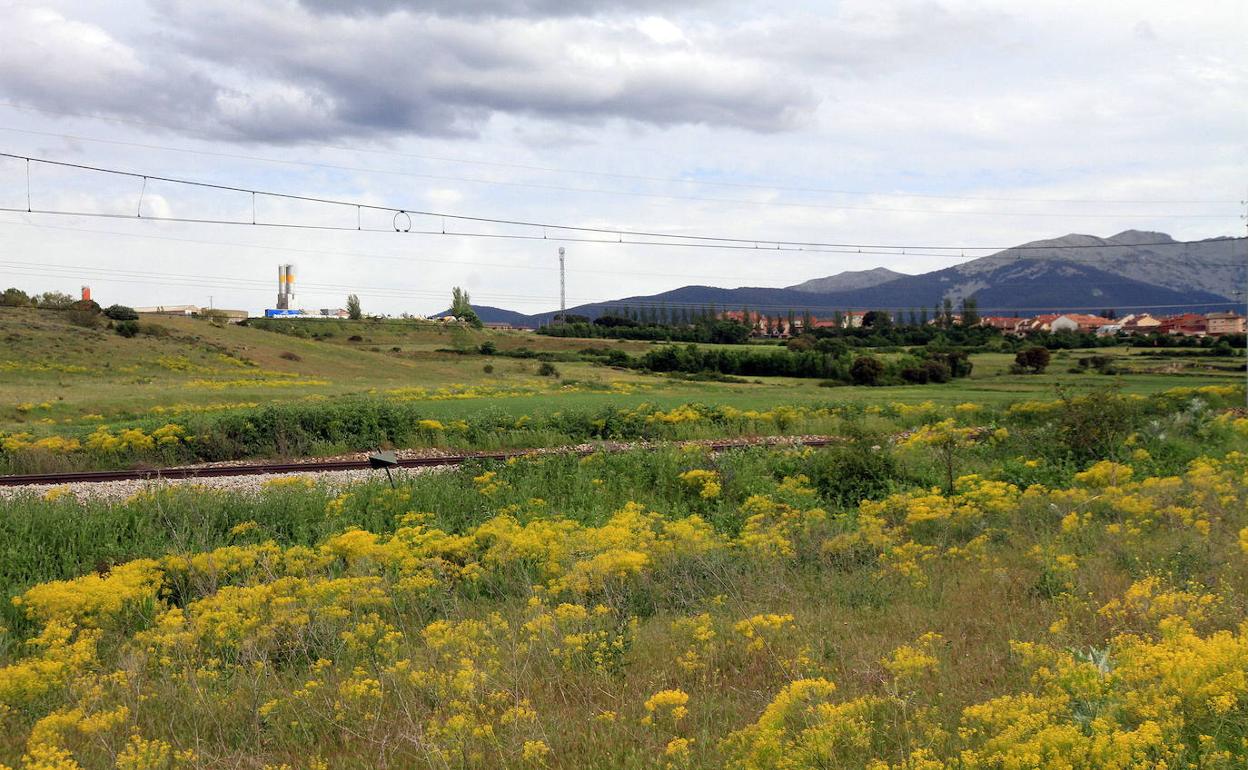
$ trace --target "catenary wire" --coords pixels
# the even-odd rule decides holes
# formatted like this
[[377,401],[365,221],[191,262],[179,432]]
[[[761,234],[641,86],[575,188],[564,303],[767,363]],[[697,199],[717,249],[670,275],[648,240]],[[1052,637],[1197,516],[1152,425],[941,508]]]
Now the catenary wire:
[[[1105,244],[1080,244],[1000,246],[916,245],[862,244],[703,235],[686,235],[653,231],[560,224],[449,213],[270,191],[106,168],[92,165],[51,160],[0,151],[0,156],[35,163],[127,177],[139,180],[154,181],[256,196],[330,205],[407,216],[415,215],[447,220],[544,229],[543,236],[528,236],[416,230],[405,229],[400,231],[463,236],[518,238],[537,240],[560,240],[549,236],[549,230],[616,236],[616,242],[624,243],[623,236],[639,238],[662,238],[685,243],[695,241],[711,245],[734,244],[747,248],[781,250],[785,247],[811,247],[909,250],[918,255],[925,251],[989,251],[1066,250],[1113,247]],[[173,221],[207,224],[244,224],[328,230],[363,230],[360,226],[354,228],[342,226],[255,222],[202,218],[146,216],[142,217],[96,212],[71,212],[28,207],[24,213],[32,213]],[[1191,242],[1166,241],[1130,244],[1134,247],[1183,245]],[[23,212],[19,207],[0,207],[0,211]],[[653,243],[643,244],[633,241],[639,245],[671,245]]]
[[[559,268],[552,265],[527,265],[511,263],[498,263],[390,255],[362,252],[302,248],[285,246],[241,243],[242,242],[177,237],[89,228],[79,228],[45,224],[0,220],[0,225],[17,226],[77,233],[94,234],[211,246],[223,246],[294,253],[434,264],[557,272]],[[642,271],[615,271],[584,268],[569,268],[568,273],[626,276],[639,276],[707,280],[762,281],[758,276],[742,277],[738,276],[666,273]],[[803,250],[808,253],[859,255],[899,256],[895,251],[823,250]],[[1059,261],[1095,266],[1112,257],[1094,255],[1081,257],[1063,256]],[[1006,256],[1012,262],[1039,261],[1054,261],[1051,257]],[[1230,263],[1201,261],[1203,267],[1243,267],[1243,263]],[[923,253],[924,257],[961,258],[961,255]],[[617,245],[618,241],[606,241]]]
[[[303,146],[334,151],[363,153],[430,161],[565,174],[569,174],[640,181],[791,192],[821,193],[851,196],[889,197],[992,202],[1148,204],[1223,204],[1236,202],[1232,200],[1192,199],[1093,199],[971,196],[925,193],[887,192],[810,187],[655,176],[554,167],[508,162],[446,157],[390,150],[323,144],[308,144]],[[165,130],[222,142],[222,137],[211,133],[145,121],[23,105],[8,101],[0,101],[0,106],[23,111],[103,121]],[[175,152],[198,152],[179,148],[158,147]],[[75,137],[71,138],[83,141],[110,141]],[[273,159],[273,162],[290,163],[298,162]],[[46,131],[47,135],[60,136]]]
[[91,138],[75,135],[0,126],[0,131],[21,133],[145,149],[267,163],[442,181],[565,192],[742,205],[886,213],[908,213],[948,215],[1101,219],[1105,218],[1176,219],[1223,219],[1229,214],[1202,214],[1184,213],[1162,214],[1127,213],[1090,213],[1036,212],[933,209],[754,200],[677,194],[604,189],[507,180],[486,179],[344,165],[321,162],[281,159],[245,154],[180,148],[137,142]]

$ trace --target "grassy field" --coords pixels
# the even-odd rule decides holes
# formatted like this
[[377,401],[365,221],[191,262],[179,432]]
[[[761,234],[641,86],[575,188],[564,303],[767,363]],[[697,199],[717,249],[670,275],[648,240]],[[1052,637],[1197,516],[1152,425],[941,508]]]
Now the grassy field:
[[65,489],[0,501],[0,598],[14,597],[0,613],[0,766],[31,768],[849,768],[853,770],[980,770],[1008,768],[1234,768],[1248,758],[1248,420],[1234,411],[1243,390],[1218,385],[1143,397],[1110,393],[1017,405],[875,405],[835,416],[845,444],[821,450],[747,448],[714,455],[693,447],[588,456],[534,456],[376,484],[336,488],[283,478],[250,495],[190,488],[143,491],[121,502],[80,501]]
[[[256,444],[231,440],[208,451],[188,452],[186,437],[211,434],[221,418],[250,415],[267,407],[284,408],[283,417],[365,402],[404,405],[403,419],[489,426],[489,430],[382,433],[367,438],[375,444],[468,446],[534,446],[593,438],[560,428],[572,414],[590,423],[608,409],[670,411],[691,403],[765,412],[780,404],[809,410],[891,403],[952,405],[968,401],[995,407],[1026,398],[1053,398],[1058,387],[1077,393],[1113,384],[1128,393],[1151,394],[1176,386],[1236,382],[1243,376],[1231,370],[1239,360],[1213,357],[1153,358],[1128,349],[1056,352],[1048,373],[1034,377],[1009,374],[1010,354],[976,353],[972,377],[941,385],[876,388],[822,387],[814,380],[764,377],[735,382],[692,382],[578,361],[556,361],[559,377],[539,377],[539,360],[475,353],[487,341],[503,352],[525,349],[565,356],[587,347],[619,349],[635,354],[653,347],[650,343],[565,339],[511,331],[478,331],[405,321],[320,321],[286,325],[287,332],[211,324],[200,319],[160,317],[144,321],[160,333],[125,339],[106,329],[72,326],[66,313],[0,307],[0,438],[8,467],[18,471],[249,456],[278,456],[295,452],[330,453],[368,448],[362,437],[317,435],[291,442]],[[1068,372],[1078,359],[1091,354],[1111,356],[1120,375]],[[84,451],[102,425],[107,433],[94,444],[113,446],[124,430],[138,429],[121,451]],[[783,426],[794,431],[818,429],[816,422]],[[689,426],[677,438],[705,435]],[[779,432],[762,424],[753,427],[763,433]],[[526,431],[509,424],[532,421]],[[22,453],[42,440],[41,451]]]

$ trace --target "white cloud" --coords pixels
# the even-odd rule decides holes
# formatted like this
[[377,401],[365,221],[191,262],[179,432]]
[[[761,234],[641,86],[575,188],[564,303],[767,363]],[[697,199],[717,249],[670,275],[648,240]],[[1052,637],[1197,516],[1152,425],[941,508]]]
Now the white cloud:
[[[46,7],[0,3],[0,100],[171,127],[45,116],[0,108],[0,126],[425,175],[409,177],[170,152],[0,132],[0,141],[18,151],[256,187],[492,216],[655,230],[838,241],[1008,244],[1075,231],[1105,235],[1136,226],[1190,238],[1235,232],[1248,155],[1248,112],[1243,108],[1248,62],[1237,56],[1248,29],[1241,3],[1207,2],[1195,7],[1122,1],[1022,4],[973,0],[801,2],[778,8],[751,1],[683,4],[509,0],[338,3],[325,0],[199,3],[188,0],[127,0],[107,9],[85,0],[47,0]],[[298,259],[308,281],[368,286],[410,280],[424,292],[465,283],[481,301],[533,310],[550,308],[552,243],[360,234],[331,234],[83,221],[78,227],[380,255],[391,259],[290,253],[3,228],[16,250],[53,259],[143,265],[158,257],[168,269],[195,272],[204,265],[265,280],[278,260]],[[571,244],[569,295],[600,299],[697,283],[776,285],[883,262],[907,273],[949,264],[928,258],[728,252]],[[99,191],[82,179],[38,171],[35,190],[130,210],[138,190]],[[152,190],[171,210],[250,215],[241,199],[198,199],[164,187]],[[1081,204],[928,198],[903,192],[990,198],[1220,200],[1220,204]],[[867,196],[655,181],[639,176],[881,193]],[[303,222],[354,214],[269,205],[265,211]],[[408,302],[378,297],[377,309],[432,311],[444,302],[415,295]],[[24,197],[21,171],[0,170],[3,201]],[[395,279],[394,259],[428,258]],[[619,176],[547,172],[538,168],[597,170]],[[467,158],[498,165],[472,165],[430,158]],[[1216,219],[1173,217],[1210,212]]]

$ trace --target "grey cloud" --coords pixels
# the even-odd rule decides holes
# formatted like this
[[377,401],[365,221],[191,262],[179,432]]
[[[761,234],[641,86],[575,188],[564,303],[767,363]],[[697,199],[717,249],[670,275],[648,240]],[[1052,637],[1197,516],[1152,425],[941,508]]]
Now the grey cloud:
[[935,3],[909,4],[872,4],[866,7],[849,4],[838,13],[820,14],[792,14],[743,25],[727,32],[722,45],[731,50],[756,53],[771,60],[783,60],[810,71],[830,72],[855,77],[869,77],[891,73],[918,64],[928,66],[969,56],[1006,56],[1001,49],[1019,34],[1015,20],[1003,12],[981,8],[955,13]]
[[[633,13],[649,10],[661,10],[673,6],[669,0],[544,0],[298,0],[302,5],[312,11],[319,13],[354,16],[387,14],[396,11],[461,16],[531,17],[588,16],[606,12]],[[706,4],[687,0],[684,6]]]
[[[496,113],[589,124],[618,120],[662,127],[701,124],[768,133],[792,129],[809,120],[817,103],[807,83],[763,60],[738,57],[712,43],[652,39],[633,19],[550,18],[542,20],[446,17],[401,11],[379,19],[310,13],[293,0],[282,3],[223,2],[209,5],[181,0],[158,0],[162,27],[133,47],[99,28],[65,19],[34,19],[35,29],[8,34],[46,38],[54,30],[46,62],[23,53],[0,56],[0,94],[44,108],[87,110],[191,127],[227,138],[285,143],[342,138],[412,134],[431,136],[473,135]],[[555,7],[556,3],[536,0],[525,7]]]
[[201,114],[210,108],[217,88],[210,77],[179,63],[166,62],[159,70],[149,65],[138,51],[99,28],[70,19],[51,9],[29,7],[13,9],[0,29],[0,93],[11,99],[52,110],[126,114],[140,113],[148,120],[181,122],[188,114]]

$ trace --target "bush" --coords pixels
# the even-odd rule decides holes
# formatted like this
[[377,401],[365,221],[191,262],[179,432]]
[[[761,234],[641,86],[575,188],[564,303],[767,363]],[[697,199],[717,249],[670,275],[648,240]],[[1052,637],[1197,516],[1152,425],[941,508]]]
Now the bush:
[[118,321],[137,321],[139,317],[136,311],[130,307],[118,304],[114,304],[104,310],[103,314],[110,319]]
[[33,300],[23,291],[14,287],[11,287],[0,293],[0,306],[22,307],[31,305]]
[[884,364],[876,358],[869,356],[861,356],[853,360],[850,369],[851,380],[858,385],[868,385],[873,386],[879,384],[885,370]]
[[1047,348],[1040,346],[1032,346],[1016,352],[1015,365],[1019,371],[1037,374],[1042,373],[1050,363],[1051,355]]
[[1095,459],[1114,458],[1121,454],[1127,438],[1143,419],[1143,409],[1116,391],[1104,391],[1074,397],[1059,391],[1059,409],[1056,420],[1057,435],[1068,456],[1081,463]]
[[1087,371],[1090,368],[1102,374],[1115,374],[1117,371],[1114,365],[1114,358],[1110,356],[1106,356],[1096,355],[1097,356],[1083,357],[1078,359],[1078,367],[1071,369],[1072,373]]
[[929,372],[925,366],[908,366],[901,369],[899,373],[900,377],[906,382],[914,384],[925,384],[929,382]]
[[124,320],[117,323],[114,327],[114,331],[119,335],[126,338],[131,338],[138,334],[140,328],[138,322],[134,320]]
[[483,367],[483,372],[486,374],[491,374],[494,372],[494,368],[493,364],[485,364]]
[[360,335],[352,335],[347,338],[349,342],[362,342],[364,338]]
[[559,378],[559,371],[551,362],[543,362],[539,367],[537,371],[537,376],[545,376]]
[[143,322],[139,328],[139,332],[145,336],[156,338],[166,338],[172,335],[169,328],[165,326],[149,322]]
[[49,291],[42,294],[36,298],[32,298],[38,307],[46,309],[65,310],[71,307],[75,301],[72,296],[61,292]]
[[941,361],[932,359],[924,362],[923,367],[926,373],[929,382],[938,383],[945,383],[950,381],[954,375],[948,365]]
[[810,475],[813,484],[824,498],[843,508],[852,508],[864,499],[880,499],[891,493],[902,478],[902,474],[892,454],[882,449],[874,449],[866,441],[846,446],[831,447],[813,454],[810,469]]
[[89,310],[75,308],[67,311],[67,319],[73,325],[85,328],[96,328],[99,324],[99,316],[97,312],[93,312]]
[[495,355],[497,352],[497,345],[492,341],[488,340],[481,343],[478,348],[478,352],[483,355]]
[[944,379],[936,379],[936,369],[931,370],[933,382],[946,382],[950,379],[969,377],[973,369],[973,365],[967,352],[960,350],[948,350],[944,351],[928,351],[926,356],[929,361],[938,364],[948,373]]
[[281,353],[279,357],[285,360],[293,361],[295,362],[302,361],[302,357],[295,353],[289,351]]

